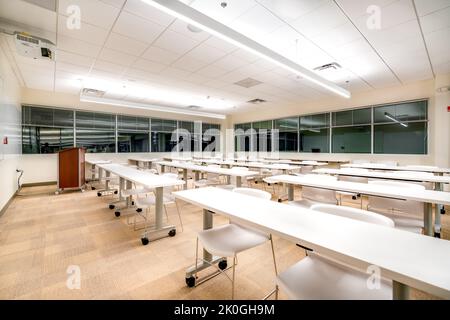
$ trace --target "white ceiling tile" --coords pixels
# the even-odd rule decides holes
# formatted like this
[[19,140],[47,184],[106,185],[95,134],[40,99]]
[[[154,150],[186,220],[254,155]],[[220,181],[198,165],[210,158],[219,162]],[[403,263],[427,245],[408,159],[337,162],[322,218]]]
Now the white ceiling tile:
[[232,57],[240,59],[249,63],[252,63],[256,61],[260,58],[253,53],[247,51],[243,49],[238,49],[240,50],[235,51],[230,54]]
[[108,35],[108,31],[99,27],[86,23],[82,23],[80,29],[69,29],[66,24],[68,18],[64,16],[60,15],[58,21],[58,36],[61,35],[69,37],[87,42],[96,45],[103,45]]
[[213,63],[212,65],[215,66],[232,71],[233,70],[237,69],[246,65],[248,65],[248,62],[235,56],[231,55],[228,55]]
[[242,80],[248,78],[248,74],[241,70],[236,70],[225,74],[218,79],[220,80],[229,83],[234,83]]
[[128,54],[124,53],[114,50],[106,48],[103,48],[98,58],[102,60],[124,66],[130,66],[137,58],[138,57]]
[[319,7],[325,3],[330,0],[285,0],[281,1],[265,0],[259,0],[259,2],[268,8],[283,19],[289,22],[297,19],[311,12]]
[[187,56],[181,58],[174,63],[173,64],[174,67],[190,72],[194,72],[206,66],[208,64],[204,62]]
[[228,72],[228,70],[221,68],[215,66],[209,65],[197,71],[197,74],[210,78],[217,78],[223,75]]
[[414,0],[416,7],[419,16],[423,16],[434,12],[448,7],[450,6],[450,0]]
[[77,6],[80,8],[82,24],[81,22],[81,28],[83,28],[85,22],[109,30],[112,26],[119,13],[119,9],[109,4],[96,0],[59,0],[58,11],[60,15],[69,16],[73,14],[71,6]]
[[159,24],[166,27],[173,21],[175,20],[173,17],[145,3],[141,0],[127,0],[124,10],[128,12]]
[[148,60],[168,65],[172,63],[180,57],[181,55],[159,48],[160,47],[151,46],[142,54],[142,58],[144,58]]
[[55,59],[57,62],[68,63],[72,65],[75,65],[89,68],[92,64],[94,62],[94,58],[77,54],[76,54],[62,50],[57,50],[55,55]]
[[357,40],[362,39],[362,37],[358,30],[349,21],[339,26],[326,32],[325,34],[321,34],[317,36],[310,39],[321,48],[327,51],[331,51],[332,52],[334,48]]
[[425,39],[428,50],[431,60],[433,64],[440,64],[444,62],[449,58],[450,46],[450,41],[447,40],[450,39],[450,28],[445,28],[447,29],[442,29],[425,35]]
[[203,0],[195,0],[191,6],[195,9],[212,18],[220,22],[225,23],[229,22],[235,19],[244,13],[248,10],[256,5],[255,0],[227,0],[227,8],[222,8],[219,1]]
[[25,25],[44,30],[54,33],[56,32],[56,13],[45,9],[35,5],[22,1],[0,0],[0,17],[11,21],[15,21]]
[[144,52],[148,45],[148,44],[128,37],[115,33],[111,33],[108,38],[106,44],[105,42],[105,47],[119,51],[128,54],[139,56]]
[[226,53],[216,48],[206,45],[202,43],[203,44],[201,44],[194,48],[185,55],[185,57],[192,58],[202,61],[206,63],[211,63],[225,56],[227,54]]
[[127,69],[124,66],[113,63],[106,61],[101,60],[97,60],[94,65],[93,68],[97,70],[103,71],[115,74],[120,77],[124,72]]
[[420,19],[422,29],[424,33],[425,34],[433,32],[441,29],[450,27],[450,6],[445,9],[440,10],[422,17]]
[[148,72],[141,69],[131,68],[130,68],[124,73],[124,78],[128,78],[129,79],[151,81],[159,79],[159,75],[158,75],[154,72]]
[[188,37],[186,37],[180,34],[170,30],[167,30],[155,41],[154,46],[164,49],[177,54],[183,54],[192,49],[200,43],[198,41]]
[[100,51],[102,47],[95,45],[76,39],[61,35],[58,35],[58,49],[59,49],[73,53],[90,57],[96,57]]
[[335,47],[330,53],[332,56],[338,60],[345,59],[354,56],[359,56],[364,55],[369,52],[373,53],[373,49],[370,46],[365,39],[362,38],[355,41],[339,46]]
[[102,2],[110,5],[120,9],[120,7],[121,9],[126,0],[99,0]]
[[448,61],[448,62],[437,65],[434,65],[434,70],[437,75],[449,74],[450,72],[450,61]]
[[57,72],[61,72],[73,74],[74,75],[78,75],[79,77],[86,76],[87,76],[90,70],[90,67],[85,67],[72,64],[64,62],[57,62],[56,64],[56,68]]
[[376,6],[381,9],[385,6],[399,0],[356,0],[358,1],[352,0],[337,0],[337,3],[343,8],[347,15],[353,18],[356,18],[372,13],[371,6]]
[[140,58],[133,64],[133,68],[139,69],[144,71],[154,73],[158,73],[162,71],[166,66],[162,64],[151,61],[144,59]]
[[153,22],[129,13],[122,11],[115,25],[114,26],[113,31],[120,34],[140,41],[144,43],[151,43],[161,34],[165,27]]
[[229,53],[238,49],[239,48],[232,44],[231,44],[228,42],[213,36],[211,36],[211,37],[204,41],[203,43],[210,46],[218,49],[226,53]]
[[171,79],[172,78],[183,78],[187,77],[190,73],[190,72],[180,69],[173,67],[169,67],[165,69],[160,73],[163,77]]
[[420,28],[417,20],[412,20],[407,22],[393,27],[388,29],[379,30],[375,32],[371,32],[366,34],[366,36],[371,44],[377,48],[383,46],[389,46],[398,42],[405,41],[409,38],[416,38],[420,33]]

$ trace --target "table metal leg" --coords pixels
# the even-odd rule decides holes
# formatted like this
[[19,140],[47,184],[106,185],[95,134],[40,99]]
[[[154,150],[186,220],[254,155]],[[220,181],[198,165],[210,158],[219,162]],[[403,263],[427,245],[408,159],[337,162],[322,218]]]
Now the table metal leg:
[[165,173],[165,165],[161,165],[161,173]]
[[183,169],[183,179],[185,182],[184,186],[183,187],[186,191],[188,188],[188,171],[187,169]]
[[425,235],[432,236],[433,236],[433,230],[432,211],[432,204],[430,203],[424,203],[424,227]]
[[151,234],[156,236],[152,240],[160,239],[168,236],[173,237],[176,233],[176,229],[174,225],[164,225],[163,222],[164,211],[163,196],[163,187],[155,188],[155,226],[152,228],[146,227],[141,239],[143,245],[147,245],[149,242],[148,236]]
[[410,291],[408,286],[402,283],[398,282],[394,280],[392,284],[393,286],[393,299],[396,300],[408,300],[410,295],[409,292]]
[[287,190],[288,197],[288,201],[293,201],[294,199],[294,186],[293,184],[289,184],[287,185],[288,191]]
[[[445,213],[444,206],[442,205],[436,205],[435,219],[434,230],[434,236],[440,238],[441,230],[441,214],[443,214]],[[435,186],[435,190],[439,191],[443,191],[443,183],[436,183]]]
[[240,176],[236,176],[236,187],[240,188],[242,185],[242,177]]

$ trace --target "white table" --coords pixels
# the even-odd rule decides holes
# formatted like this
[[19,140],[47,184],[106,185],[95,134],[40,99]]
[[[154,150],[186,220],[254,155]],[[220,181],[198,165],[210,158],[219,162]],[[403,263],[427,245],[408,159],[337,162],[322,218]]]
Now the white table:
[[[184,181],[187,181],[187,174],[189,170],[194,172],[195,176],[195,181],[199,180],[199,173],[202,172],[223,175],[227,176],[229,181],[230,176],[236,177],[236,186],[241,188],[242,182],[242,178],[255,176],[260,173],[252,171],[236,170],[224,168],[217,168],[205,166],[197,165],[185,162],[176,162],[160,161],[156,163],[161,166],[161,171],[164,172],[166,166],[176,168],[183,169],[183,177]],[[184,187],[184,189],[187,189],[187,183]]]
[[[393,299],[408,298],[409,286],[446,299],[450,299],[450,242],[444,240],[368,223],[261,199],[216,188],[208,188],[174,192],[175,197],[179,199],[203,208],[203,229],[210,229],[213,225],[213,217],[212,212],[223,215],[241,223],[246,223],[263,231],[302,245],[336,260],[354,267],[365,272],[369,266],[378,266],[381,271],[381,276],[393,280]],[[213,261],[213,257],[205,251],[203,258],[207,261]],[[195,273],[195,269],[189,268],[186,274],[187,278]],[[199,267],[205,269],[205,263]]]
[[156,158],[150,159],[146,158],[136,157],[130,157],[132,158],[128,158],[129,163],[134,164],[139,168],[141,167],[140,165],[142,162],[142,167],[150,169],[153,162],[159,161],[162,159]]
[[360,183],[344,181],[322,181],[319,179],[290,175],[281,175],[271,177],[271,179],[284,183],[288,185],[288,200],[293,201],[294,185],[298,185],[318,188],[323,189],[356,193],[364,195],[417,201],[424,203],[424,223],[425,233],[430,236],[433,236],[432,219],[432,204],[450,205],[450,193],[441,191],[407,189],[403,188],[382,186],[364,183]]
[[[154,189],[155,197],[155,227],[151,232],[146,228],[142,237],[141,240],[144,245],[149,241],[148,236],[150,233],[159,235],[155,238],[158,239],[168,236],[174,236],[176,228],[172,225],[163,226],[163,188],[165,187],[185,185],[184,181],[153,174],[118,164],[100,164],[99,167],[109,173],[120,177],[119,198],[123,202],[122,192],[125,188],[125,181],[126,183],[126,189],[132,189],[132,183],[141,185],[149,189]],[[163,231],[166,231],[169,230],[167,234],[162,235]],[[127,207],[129,204],[129,199],[127,199]]]
[[301,166],[296,166],[288,164],[277,163],[277,164],[260,163],[244,162],[237,162],[233,164],[235,165],[233,166],[239,166],[251,168],[267,169],[274,170],[280,170],[284,172],[282,173],[286,173],[288,171],[297,170],[301,168]]
[[443,174],[450,174],[450,168],[427,168],[403,166],[390,166],[378,164],[373,163],[373,164],[368,163],[366,164],[345,164],[340,166],[342,167],[355,168],[359,168],[377,170],[400,171],[411,171],[426,172],[430,172],[442,175]]

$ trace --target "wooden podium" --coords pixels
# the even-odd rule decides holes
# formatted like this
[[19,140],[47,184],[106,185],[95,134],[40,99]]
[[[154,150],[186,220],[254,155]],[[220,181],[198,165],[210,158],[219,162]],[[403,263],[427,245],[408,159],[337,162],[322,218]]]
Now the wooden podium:
[[85,180],[85,148],[70,148],[58,152],[58,184],[56,194],[66,189],[78,189],[84,192]]

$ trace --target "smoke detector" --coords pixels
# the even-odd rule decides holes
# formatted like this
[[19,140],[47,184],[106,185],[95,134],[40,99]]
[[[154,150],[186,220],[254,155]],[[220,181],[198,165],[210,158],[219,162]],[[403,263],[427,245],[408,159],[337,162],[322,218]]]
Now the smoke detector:
[[256,98],[248,101],[247,102],[247,103],[258,104],[264,103],[267,101],[259,98]]
[[99,90],[90,88],[83,88],[81,94],[84,95],[92,97],[103,97],[106,92],[104,91]]

